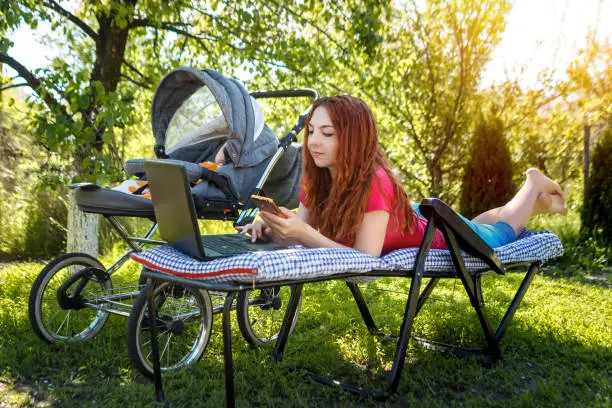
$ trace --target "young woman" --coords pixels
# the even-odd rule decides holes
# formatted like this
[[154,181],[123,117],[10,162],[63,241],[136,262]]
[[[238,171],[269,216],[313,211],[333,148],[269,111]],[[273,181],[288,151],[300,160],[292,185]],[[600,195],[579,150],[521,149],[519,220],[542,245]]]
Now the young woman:
[[[359,99],[348,95],[317,99],[306,123],[307,132],[304,139],[302,187],[299,197],[300,203],[297,215],[282,207],[286,219],[261,211],[261,219],[242,228],[242,232],[249,233],[254,242],[259,239],[290,244],[301,244],[307,247],[351,247],[376,257],[398,248],[418,247],[424,235],[427,222],[418,212],[417,206],[410,204],[407,195],[393,174],[379,145],[375,121],[369,107]],[[526,181],[516,195],[505,206],[486,211],[467,224],[492,247],[497,247],[513,241],[533,214],[565,211],[563,194],[560,186],[535,169],[526,171]],[[431,248],[446,248],[442,233],[437,231]]]

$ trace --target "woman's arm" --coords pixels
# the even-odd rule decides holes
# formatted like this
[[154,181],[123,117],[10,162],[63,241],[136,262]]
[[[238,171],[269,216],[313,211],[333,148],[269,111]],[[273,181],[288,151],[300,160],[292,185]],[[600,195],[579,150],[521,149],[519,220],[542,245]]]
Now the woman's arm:
[[272,237],[275,242],[286,245],[299,244],[309,247],[329,248],[332,247],[346,247],[326,237],[321,234],[308,224],[309,216],[308,210],[300,204],[297,215],[291,211],[281,206],[281,209],[287,218],[282,218],[265,211],[260,212],[260,216],[263,221],[269,230]]
[[[259,240],[267,242],[273,240],[273,236],[271,236],[271,230],[263,219],[259,219],[251,224],[235,228],[240,232],[245,233],[251,235],[253,243]],[[303,222],[307,224],[309,219],[309,213],[306,207],[305,207],[300,203],[298,210],[298,216]],[[284,208],[282,208],[290,213],[288,216],[294,216],[296,215]],[[261,210],[260,216],[265,212]]]
[[[347,247],[326,237],[305,222],[304,218],[308,219],[308,213],[306,208],[301,206],[297,215],[286,209],[282,209],[288,218],[284,219],[262,211],[261,216],[265,223],[270,229],[277,242],[293,244],[297,243],[312,248],[345,248]],[[389,216],[388,212],[380,210],[366,213],[356,236],[355,242],[353,248],[376,257],[380,256],[386,232]]]
[[380,256],[384,242],[387,228],[390,216],[388,212],[383,210],[378,210],[365,213],[360,227],[357,232],[355,241],[353,247],[360,251],[376,257]]

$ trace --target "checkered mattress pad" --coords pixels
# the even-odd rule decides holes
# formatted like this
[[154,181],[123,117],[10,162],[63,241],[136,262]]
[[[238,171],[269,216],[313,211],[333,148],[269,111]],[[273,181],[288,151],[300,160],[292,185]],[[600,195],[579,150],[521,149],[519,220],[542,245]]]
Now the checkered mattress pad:
[[[150,270],[190,279],[203,280],[213,283],[235,283],[268,282],[290,280],[304,280],[347,273],[359,273],[366,274],[371,271],[392,270],[413,270],[418,248],[408,248],[396,250],[377,258],[349,248],[312,248],[296,247],[280,250],[248,253],[202,262],[188,256],[170,246],[159,246],[130,256]],[[550,231],[523,231],[513,243],[494,249],[502,264],[510,264],[531,261],[543,261],[563,255],[563,247],[558,237]],[[448,250],[431,249],[428,254],[425,265],[426,272],[451,272],[455,270]],[[464,260],[467,267],[472,273],[489,269],[486,264],[477,258],[464,253]]]

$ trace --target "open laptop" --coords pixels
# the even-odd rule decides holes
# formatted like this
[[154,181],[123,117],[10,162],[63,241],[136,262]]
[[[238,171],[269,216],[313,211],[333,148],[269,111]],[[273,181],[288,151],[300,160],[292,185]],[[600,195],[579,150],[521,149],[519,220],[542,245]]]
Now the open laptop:
[[201,236],[194,203],[185,168],[179,164],[151,160],[144,163],[159,231],[163,239],[182,252],[196,259],[205,260],[221,257],[225,257],[242,253],[286,248],[272,243],[251,243],[249,236],[239,233]]

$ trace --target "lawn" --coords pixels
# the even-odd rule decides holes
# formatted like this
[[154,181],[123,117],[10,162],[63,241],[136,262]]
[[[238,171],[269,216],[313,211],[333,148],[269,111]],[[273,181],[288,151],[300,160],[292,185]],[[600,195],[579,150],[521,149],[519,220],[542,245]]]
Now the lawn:
[[[283,364],[275,365],[270,348],[251,349],[242,338],[235,323],[233,327],[237,406],[357,406],[361,407],[448,406],[610,406],[612,402],[612,303],[610,287],[604,274],[590,280],[585,272],[569,271],[571,264],[549,265],[535,278],[502,342],[504,361],[487,369],[476,360],[457,358],[410,345],[398,393],[385,402],[359,398],[313,382],[298,372],[287,372],[286,366],[300,365],[321,373],[333,373],[342,379],[379,387],[384,385],[384,370],[389,368],[393,357],[391,345],[369,335],[346,286],[340,282],[326,282],[305,287],[301,315],[287,347]],[[0,407],[51,406],[155,406],[153,385],[132,368],[126,354],[125,338],[126,318],[112,315],[101,333],[89,342],[48,345],[39,340],[30,327],[27,315],[27,304],[30,287],[44,263],[0,263]],[[415,322],[414,335],[465,345],[483,344],[480,328],[458,281],[449,280],[440,285]],[[166,394],[173,407],[218,406],[224,405],[224,387],[220,315],[216,315],[211,340],[201,361],[176,373],[163,376]],[[377,322],[387,332],[397,332],[409,280],[383,279],[362,287]],[[503,315],[505,304],[519,285],[523,274],[511,272],[504,277],[490,275],[483,280],[488,312],[495,322]],[[132,265],[119,272],[124,280],[137,279],[138,268]]]

